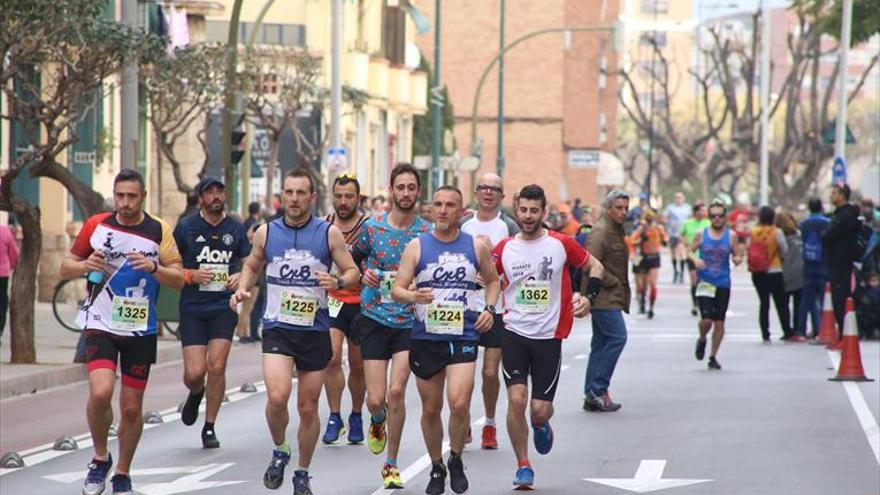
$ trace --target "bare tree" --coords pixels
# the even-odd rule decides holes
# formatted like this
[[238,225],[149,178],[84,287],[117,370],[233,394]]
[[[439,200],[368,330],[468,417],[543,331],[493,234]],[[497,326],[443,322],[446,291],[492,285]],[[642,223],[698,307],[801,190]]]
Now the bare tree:
[[222,62],[225,56],[225,47],[210,44],[198,44],[177,48],[171,55],[164,51],[158,52],[154,58],[144,65],[141,71],[149,106],[149,120],[154,131],[158,148],[171,167],[177,188],[180,192],[189,193],[193,189],[183,176],[181,165],[175,151],[175,146],[179,140],[190,132],[192,125],[198,122],[201,127],[197,134],[205,156],[199,176],[203,175],[207,162],[207,131],[211,123],[213,110],[221,104],[223,80]]
[[[760,43],[760,11],[749,18],[750,29],[745,37],[729,36],[719,25],[707,28],[710,41],[701,54],[707,62],[704,74],[690,71],[698,87],[701,119],[687,125],[672,118],[668,105],[672,95],[667,92],[659,100],[668,106],[656,108],[652,128],[650,114],[642,104],[630,69],[620,71],[623,81],[620,99],[627,116],[634,121],[642,137],[652,135],[655,148],[668,159],[671,179],[688,180],[695,170],[702,179],[704,190],[713,187],[733,195],[734,189],[760,159],[760,105],[757,92],[760,74],[757,69]],[[769,182],[774,200],[789,206],[801,201],[816,182],[824,162],[833,155],[833,146],[823,140],[823,131],[829,124],[834,84],[821,85],[820,69],[824,57],[837,51],[837,47],[822,29],[821,19],[832,5],[830,1],[811,0],[794,3],[790,9],[796,22],[787,36],[786,56],[790,64],[770,106],[769,115],[779,131],[771,149]],[[657,61],[654,72],[648,76],[663,91],[667,91],[670,63],[654,42],[653,49]],[[850,101],[860,90],[868,74],[877,65],[880,54],[876,54],[870,61],[849,96]],[[835,64],[830,80],[836,80],[839,64]]]
[[31,205],[14,191],[13,184],[26,173],[33,177],[46,177],[60,182],[74,198],[86,215],[97,213],[105,207],[103,197],[77,179],[69,169],[57,161],[58,156],[77,140],[76,125],[109,88],[106,82],[110,76],[119,73],[125,60],[139,56],[155,46],[153,38],[128,29],[102,17],[103,0],[8,0],[0,11],[0,86],[6,101],[0,117],[22,126],[29,141],[29,149],[15,158],[3,175],[0,187],[0,209],[13,213],[23,229],[22,257],[13,277],[10,305],[12,363],[32,363],[36,360],[34,341],[34,306],[37,268],[41,249],[42,234],[39,205]]
[[297,125],[297,115],[301,112],[320,105],[323,97],[323,92],[318,85],[318,80],[321,74],[321,60],[304,50],[296,49],[281,50],[257,48],[249,48],[244,58],[244,69],[241,77],[244,101],[248,117],[257,125],[266,130],[270,144],[270,150],[266,176],[265,206],[268,210],[271,206],[274,188],[274,177],[278,162],[279,143],[283,133],[288,127],[292,129],[299,145],[299,136],[302,132]]

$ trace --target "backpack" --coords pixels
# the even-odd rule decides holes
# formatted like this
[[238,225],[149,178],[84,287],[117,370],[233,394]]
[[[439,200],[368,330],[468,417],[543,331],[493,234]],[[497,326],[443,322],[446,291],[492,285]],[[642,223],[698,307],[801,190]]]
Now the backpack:
[[823,262],[823,251],[820,233],[817,229],[809,229],[804,237],[803,250],[803,257],[805,261],[812,262]]
[[766,240],[753,234],[748,248],[747,259],[748,271],[755,273],[763,273],[768,271],[771,265],[771,261],[769,253],[769,248]]

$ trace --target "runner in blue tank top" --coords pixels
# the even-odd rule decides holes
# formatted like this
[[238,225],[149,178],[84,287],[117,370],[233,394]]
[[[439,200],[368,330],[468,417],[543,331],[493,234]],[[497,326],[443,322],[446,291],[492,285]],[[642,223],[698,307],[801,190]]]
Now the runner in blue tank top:
[[715,201],[708,207],[710,226],[697,233],[687,253],[697,269],[697,279],[696,296],[701,314],[701,319],[698,325],[699,337],[696,343],[695,356],[697,360],[702,360],[705,354],[707,334],[712,330],[712,347],[708,365],[709,369],[721,370],[721,366],[716,359],[724,334],[725,318],[729,302],[731,282],[730,259],[738,266],[742,261],[742,245],[736,242],[736,235],[725,226],[727,209],[723,203]]
[[[266,266],[267,288],[263,338],[263,372],[267,390],[266,418],[275,447],[272,460],[263,478],[266,488],[277,489],[283,483],[285,466],[289,463],[291,450],[286,438],[288,400],[290,396],[294,362],[298,372],[299,440],[298,467],[293,476],[294,494],[311,495],[308,470],[319,434],[318,401],[324,380],[324,371],[332,355],[326,291],[352,287],[357,283],[359,272],[350,255],[344,237],[338,228],[312,216],[311,212],[318,197],[309,171],[297,169],[288,172],[283,181],[284,216],[260,227],[254,236],[251,254],[245,262],[239,280],[239,287],[230,300],[231,308],[248,299],[262,269]],[[331,263],[337,266],[337,274],[330,274]]]
[[[451,489],[456,493],[463,493],[469,488],[461,456],[469,426],[469,410],[474,381],[479,334],[491,329],[500,288],[497,271],[493,265],[488,244],[460,230],[458,223],[463,207],[463,197],[459,190],[450,186],[442,186],[433,194],[432,217],[435,221],[434,232],[422,234],[408,244],[401,259],[392,293],[394,301],[414,305],[415,315],[413,323],[409,359],[422,401],[422,428],[428,452],[433,465],[426,494],[444,494],[447,470],[442,461],[442,417],[444,385],[448,386],[450,453],[448,464]],[[478,293],[485,284],[485,306],[476,308]],[[415,290],[409,288],[415,280]]]

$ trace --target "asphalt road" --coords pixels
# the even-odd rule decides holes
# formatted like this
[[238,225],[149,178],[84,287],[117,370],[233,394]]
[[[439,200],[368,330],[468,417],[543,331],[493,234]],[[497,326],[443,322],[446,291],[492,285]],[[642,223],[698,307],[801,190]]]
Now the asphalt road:
[[[686,286],[662,285],[655,318],[628,317],[629,338],[610,390],[623,409],[612,414],[586,413],[581,408],[583,380],[590,335],[589,319],[581,322],[563,346],[564,364],[552,422],[557,435],[554,449],[546,456],[530,453],[536,473],[536,489],[545,494],[603,494],[646,493],[660,489],[669,494],[722,494],[875,495],[880,493],[880,429],[880,387],[879,382],[842,384],[828,381],[836,354],[814,345],[780,343],[778,325],[772,328],[773,343],[762,344],[757,326],[757,299],[745,274],[737,271],[728,320],[728,334],[718,358],[725,369],[713,372],[692,357],[697,318],[691,316]],[[179,365],[167,365],[153,373],[147,395],[148,408],[165,411],[165,422],[145,430],[135,459],[133,477],[136,492],[147,495],[187,493],[230,495],[270,493],[260,482],[273,447],[264,420],[265,393],[231,393],[216,428],[223,448],[207,452],[200,448],[199,426],[184,427],[173,410],[184,395]],[[84,417],[85,389],[82,384],[1,402],[3,450],[31,450],[21,470],[0,470],[0,494],[77,494],[92,454],[86,434],[76,452],[62,453],[36,448],[60,435],[87,433]],[[318,494],[382,494],[379,471],[384,457],[371,455],[366,446],[319,446],[311,470],[313,491]],[[482,451],[473,443],[464,454],[472,494],[508,494],[516,466],[504,426],[505,394],[499,406],[499,451]],[[399,461],[407,486],[405,493],[424,493],[429,467],[419,427],[419,401],[412,378],[407,396],[408,416]],[[236,352],[228,388],[237,388],[242,381],[259,380],[258,351],[254,348]],[[874,340],[860,346],[867,376],[880,379],[880,345]],[[478,384],[472,406],[475,438],[483,415]],[[295,439],[296,416],[293,405],[289,439]],[[292,492],[289,480],[280,492]],[[322,417],[326,420],[326,405],[322,399]]]

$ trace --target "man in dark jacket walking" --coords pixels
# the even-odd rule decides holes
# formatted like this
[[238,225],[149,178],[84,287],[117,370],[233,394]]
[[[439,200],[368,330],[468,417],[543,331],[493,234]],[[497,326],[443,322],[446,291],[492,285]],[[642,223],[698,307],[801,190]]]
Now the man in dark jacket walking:
[[[605,269],[602,279],[602,288],[592,306],[592,331],[591,350],[586,371],[584,390],[585,398],[583,408],[588,411],[611,412],[620,409],[621,405],[613,402],[608,390],[616,364],[627,340],[627,332],[622,312],[629,312],[631,293],[628,281],[628,249],[626,245],[624,227],[629,206],[629,196],[622,190],[613,190],[603,199],[604,214],[591,231],[587,241],[588,251],[601,262]],[[587,278],[583,277],[581,294],[587,293]]]
[[829,228],[822,234],[823,252],[831,285],[832,303],[838,329],[842,330],[845,311],[846,299],[851,296],[851,283],[853,267],[853,262],[860,256],[858,252],[858,237],[860,229],[859,210],[856,206],[849,203],[851,191],[847,184],[833,185],[830,196],[830,201],[836,207]]

